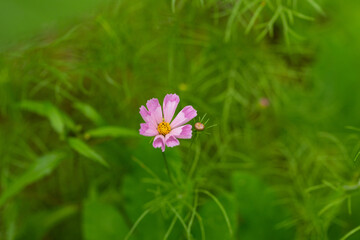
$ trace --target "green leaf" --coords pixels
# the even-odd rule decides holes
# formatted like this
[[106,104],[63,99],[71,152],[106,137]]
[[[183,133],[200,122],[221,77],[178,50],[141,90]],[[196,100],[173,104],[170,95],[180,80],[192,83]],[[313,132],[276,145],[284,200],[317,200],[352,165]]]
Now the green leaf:
[[64,125],[65,125],[60,111],[52,105],[49,105],[48,112],[47,111],[47,116],[49,120],[51,125],[54,129],[56,132],[60,133],[60,134],[64,132]]
[[252,17],[245,31],[246,34],[248,34],[254,25],[256,20],[257,20],[258,17],[265,5],[266,4],[260,3],[259,7],[257,8]]
[[357,227],[348,232],[346,235],[341,238],[341,240],[345,240],[349,238],[351,236],[357,232],[359,232],[360,230],[360,226],[357,226]]
[[42,116],[47,117],[50,122],[50,123],[53,128],[57,133],[62,134],[64,133],[64,126],[66,125],[70,125],[67,123],[73,123],[68,121],[70,120],[68,119],[64,120],[65,113],[63,113],[51,103],[49,102],[33,101],[25,100],[20,103],[20,107],[25,110],[35,113]]
[[113,138],[120,137],[138,137],[139,135],[140,134],[136,131],[131,129],[114,126],[104,126],[106,127],[102,127],[90,130],[86,133],[91,137],[115,137]]
[[39,210],[31,214],[22,220],[22,227],[18,231],[16,240],[17,239],[37,240],[44,239],[45,235],[53,228],[63,222],[67,220],[78,212],[78,206],[74,205],[66,205],[62,206],[56,206],[56,208],[49,210]]
[[[225,240],[235,239],[229,232],[229,223],[233,226],[237,226],[236,211],[236,203],[234,197],[230,195],[221,195],[216,197],[212,194],[208,195],[209,192],[205,191],[208,198],[204,203],[199,206],[199,214],[202,218],[206,237],[204,239],[211,240],[216,240],[220,239]],[[200,227],[195,224],[192,230],[194,235],[195,239],[201,239],[201,235]],[[224,218],[225,214],[227,216]],[[204,193],[204,191],[201,192]]]
[[230,40],[232,28],[236,18],[239,13],[240,7],[243,1],[237,1],[233,8],[230,16],[227,23],[225,33],[225,39],[224,37],[225,42],[228,42]]
[[96,200],[86,200],[84,204],[83,211],[83,221],[82,225],[83,235],[85,240],[97,240],[99,239],[104,240],[123,239],[129,230],[125,223],[123,218],[117,209],[113,206],[109,204],[103,203]]
[[49,106],[52,103],[46,102],[41,102],[26,100],[25,100],[20,103],[20,107],[25,110],[38,114],[43,116],[47,116],[47,114]]
[[103,165],[104,166],[108,167],[108,163],[97,153],[92,149],[85,143],[81,140],[76,138],[69,138],[68,141],[69,144],[71,148],[72,148],[77,152],[82,155],[90,159]]
[[324,11],[318,3],[314,0],[307,0],[310,5],[318,12],[323,15],[325,15],[325,12]]
[[98,125],[100,125],[104,123],[104,121],[99,113],[91,106],[87,104],[80,102],[76,102],[73,106],[74,108],[78,110],[85,116],[94,123]]
[[233,231],[231,225],[230,220],[226,211],[224,207],[221,203],[216,196],[209,192],[205,190],[198,190],[198,191],[207,195],[212,198],[221,211],[221,212],[223,215],[227,225],[229,232],[230,236],[234,235],[233,234]]
[[312,21],[316,20],[314,18],[301,13],[294,10],[292,10],[292,14],[299,18],[305,20]]
[[65,154],[61,152],[56,153],[52,153],[44,156],[40,158],[34,163],[32,165],[23,175],[19,177],[1,194],[0,199],[0,207],[11,197],[15,195],[28,185],[44,177],[45,176],[50,174],[53,170],[65,156]]

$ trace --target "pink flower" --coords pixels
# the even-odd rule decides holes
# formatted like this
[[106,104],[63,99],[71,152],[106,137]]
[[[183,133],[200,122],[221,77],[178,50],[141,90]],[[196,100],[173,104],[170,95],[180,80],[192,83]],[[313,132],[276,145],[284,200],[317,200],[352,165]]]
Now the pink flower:
[[160,148],[164,153],[165,149],[165,146],[170,147],[176,146],[180,144],[178,139],[190,139],[192,136],[192,124],[185,124],[197,116],[197,111],[191,106],[184,107],[177,115],[173,120],[173,118],[176,109],[180,100],[179,96],[175,94],[167,94],[164,99],[162,108],[158,99],[154,98],[147,101],[146,107],[142,105],[140,108],[140,114],[145,122],[140,124],[139,134],[146,136],[155,136],[153,143],[153,148]]
[[259,106],[262,108],[266,108],[269,107],[270,103],[270,100],[268,98],[262,97],[264,98],[260,98],[258,104],[259,102]]

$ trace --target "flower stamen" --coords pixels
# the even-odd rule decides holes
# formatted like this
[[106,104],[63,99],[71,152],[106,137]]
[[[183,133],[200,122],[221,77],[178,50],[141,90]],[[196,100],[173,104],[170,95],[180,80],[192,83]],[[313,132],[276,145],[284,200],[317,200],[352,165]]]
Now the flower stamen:
[[164,122],[162,122],[158,125],[158,129],[157,129],[159,133],[160,134],[165,136],[166,135],[169,133],[170,133],[171,129],[170,124],[166,122],[162,121]]

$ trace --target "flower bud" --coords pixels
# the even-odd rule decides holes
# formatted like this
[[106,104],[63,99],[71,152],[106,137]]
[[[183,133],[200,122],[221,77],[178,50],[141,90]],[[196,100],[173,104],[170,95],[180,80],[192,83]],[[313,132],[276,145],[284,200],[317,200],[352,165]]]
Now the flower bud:
[[203,131],[205,127],[204,124],[203,124],[199,122],[196,122],[198,123],[194,123],[196,124],[194,125],[196,130],[199,131]]
[[262,108],[267,108],[270,104],[270,102],[268,98],[260,98],[259,101],[259,106]]

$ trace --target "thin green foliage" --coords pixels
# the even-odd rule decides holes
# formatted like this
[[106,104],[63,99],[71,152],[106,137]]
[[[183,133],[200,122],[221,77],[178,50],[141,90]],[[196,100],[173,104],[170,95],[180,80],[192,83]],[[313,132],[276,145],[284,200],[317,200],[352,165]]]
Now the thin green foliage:
[[[356,90],[358,35],[357,31],[358,9],[355,1],[351,5],[325,1],[268,0],[147,1],[119,1],[96,10],[96,14],[73,20],[66,25],[46,31],[5,52],[0,58],[0,196],[0,239],[47,238],[78,239],[114,238],[139,239],[262,239],[266,237],[276,239],[335,239],[356,237],[359,229],[348,230],[358,225],[359,169],[354,167],[359,161],[358,101]],[[160,100],[167,93],[177,93],[181,99],[176,114],[184,106],[191,105],[198,111],[199,121],[205,125],[204,131],[195,131],[193,121],[193,139],[180,139],[180,145],[165,151],[168,165],[176,184],[166,177],[166,164],[161,158],[161,150],[152,148],[153,139],[138,135],[139,123],[143,122],[138,109],[154,96]],[[64,156],[61,160],[45,159],[40,165],[38,156],[51,156],[55,152]],[[224,201],[220,192],[230,197]]]
[[229,232],[230,236],[234,235],[233,234],[233,232],[230,221],[225,209],[219,200],[212,194],[209,191],[200,189],[197,191],[205,194],[212,198],[216,204],[217,204],[223,215],[225,219]]
[[139,217],[136,221],[131,228],[129,232],[124,239],[124,240],[128,240],[131,236],[135,230],[136,228],[140,223],[146,216],[151,210],[152,209],[148,209],[144,211]]
[[114,138],[123,137],[138,137],[139,135],[137,132],[132,129],[124,128],[125,127],[111,126],[103,126],[105,127],[101,127],[97,128],[88,130],[86,133],[89,137],[99,138],[110,137]]
[[39,158],[30,166],[26,172],[19,177],[12,183],[8,187],[0,196],[0,207],[10,198],[17,194],[24,188],[29,185],[50,174],[65,157],[64,153],[59,152],[51,153]]
[[190,240],[191,238],[191,232],[188,230],[184,220],[175,208],[169,203],[168,204],[168,205],[171,210],[179,221],[186,232],[187,239]]
[[342,240],[346,240],[347,239],[357,232],[360,231],[360,226],[359,226],[355,228],[350,231],[345,235],[340,239]]
[[75,138],[69,138],[68,141],[70,147],[80,154],[96,162],[101,164],[106,167],[108,167],[109,166],[102,156],[97,153],[90,147],[84,142],[82,140]]
[[177,216],[176,215],[172,218],[174,219],[170,222],[172,223],[170,224],[168,229],[163,239],[165,240],[168,239],[168,238],[170,235],[172,231],[177,220]]

